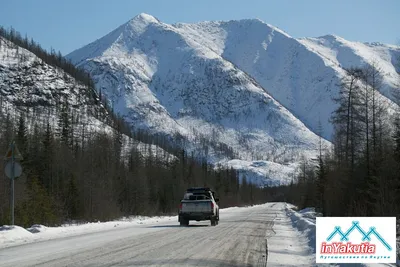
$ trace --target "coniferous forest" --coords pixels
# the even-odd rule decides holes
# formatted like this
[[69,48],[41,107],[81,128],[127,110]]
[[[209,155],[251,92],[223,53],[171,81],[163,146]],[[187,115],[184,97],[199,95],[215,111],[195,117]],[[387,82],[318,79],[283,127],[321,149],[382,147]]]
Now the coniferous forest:
[[[138,215],[176,214],[180,200],[186,188],[192,186],[210,186],[219,194],[221,207],[262,203],[267,201],[265,191],[247,183],[240,185],[235,170],[223,170],[217,171],[204,162],[199,162],[182,151],[177,151],[175,160],[164,154],[158,155],[152,152],[151,145],[143,145],[139,151],[133,148],[123,160],[120,156],[121,146],[121,135],[116,131],[114,136],[92,133],[86,137],[83,145],[74,145],[74,140],[68,136],[68,130],[65,126],[53,129],[49,124],[43,129],[36,124],[31,132],[27,130],[23,115],[15,122],[7,116],[0,122],[3,128],[1,135],[0,151],[6,151],[13,135],[19,150],[24,156],[22,163],[24,174],[15,180],[16,200],[15,221],[17,225],[29,226],[33,224],[56,225],[72,220],[84,221],[109,220],[123,216]],[[10,217],[9,201],[10,191],[10,179],[4,177],[1,181],[0,208],[1,224],[8,224]]]
[[[351,68],[347,70],[348,76],[341,81],[339,98],[335,99],[339,106],[332,115],[332,122],[335,128],[333,143],[334,147],[332,151],[327,151],[321,146],[319,158],[314,162],[303,161],[296,183],[282,189],[289,201],[301,207],[314,207],[325,216],[393,216],[400,217],[400,113],[399,107],[378,96],[377,92],[382,88],[381,78],[384,73],[373,65],[363,68]],[[400,103],[400,87],[397,91],[392,91],[394,103]]]

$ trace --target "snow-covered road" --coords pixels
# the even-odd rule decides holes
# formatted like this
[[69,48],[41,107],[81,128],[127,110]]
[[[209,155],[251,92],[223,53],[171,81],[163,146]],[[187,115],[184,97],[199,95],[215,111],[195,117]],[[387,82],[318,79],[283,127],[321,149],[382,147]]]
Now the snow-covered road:
[[[6,247],[0,250],[0,266],[125,266],[264,266],[267,255],[269,266],[313,266],[314,258],[310,253],[307,243],[292,226],[290,218],[285,214],[286,203],[270,203],[248,208],[237,208],[222,210],[219,226],[211,227],[208,222],[194,222],[188,227],[179,227],[177,220],[161,220],[157,223],[137,225],[90,233]],[[266,255],[266,241],[268,239],[269,253]]]

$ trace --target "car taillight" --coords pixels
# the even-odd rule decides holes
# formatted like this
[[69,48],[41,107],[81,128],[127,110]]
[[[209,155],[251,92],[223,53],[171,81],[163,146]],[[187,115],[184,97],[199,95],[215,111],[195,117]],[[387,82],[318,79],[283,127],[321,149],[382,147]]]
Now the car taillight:
[[213,210],[214,209],[214,205],[212,201],[211,203],[211,209]]
[[180,203],[179,208],[181,211],[182,209],[182,203]]

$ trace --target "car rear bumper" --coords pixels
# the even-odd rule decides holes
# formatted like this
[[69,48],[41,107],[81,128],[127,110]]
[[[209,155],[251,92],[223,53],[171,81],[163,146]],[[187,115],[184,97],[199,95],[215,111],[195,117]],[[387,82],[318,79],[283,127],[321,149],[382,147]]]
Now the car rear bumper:
[[182,220],[197,220],[195,221],[209,220],[214,216],[213,212],[202,213],[190,212],[188,213],[179,213],[179,222]]

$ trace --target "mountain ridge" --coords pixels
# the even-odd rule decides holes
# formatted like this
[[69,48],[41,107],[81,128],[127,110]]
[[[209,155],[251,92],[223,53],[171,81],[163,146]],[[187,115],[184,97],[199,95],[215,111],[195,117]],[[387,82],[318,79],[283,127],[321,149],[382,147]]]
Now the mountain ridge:
[[[214,157],[204,150],[202,154],[215,164],[223,163],[237,166],[242,160],[251,162],[241,165],[245,169],[253,160],[292,165],[295,170],[302,154],[316,158],[318,133],[326,139],[331,139],[332,129],[329,119],[335,106],[332,100],[338,93],[337,83],[347,74],[339,65],[345,62],[339,57],[338,66],[334,65],[335,57],[329,54],[333,49],[323,48],[310,39],[296,39],[280,29],[257,19],[167,24],[150,15],[140,14],[107,35],[67,55],[68,59],[91,74],[99,90],[107,96],[111,106],[133,125],[172,135],[178,133],[187,137],[191,147],[202,147],[201,142],[196,140],[203,138],[226,144],[239,154],[237,158]],[[373,51],[384,51],[376,56],[386,66],[385,53],[397,53],[397,48],[376,46]],[[347,62],[358,63],[356,55]],[[325,147],[330,147],[330,142],[323,141]],[[340,57],[348,50],[340,50]],[[322,121],[322,132],[317,128]],[[315,53],[319,49],[323,56]],[[388,94],[391,88],[383,90]],[[365,59],[364,54],[359,57]]]
[[[376,54],[376,61],[385,63],[382,67],[387,68],[384,51],[380,55],[368,49],[376,49],[376,45],[372,48],[366,47],[367,53],[355,54],[359,57],[349,58],[349,65],[339,61],[337,66],[330,66],[326,59],[333,60],[323,53],[316,53],[311,44],[305,43],[304,38],[295,38],[282,34],[277,34],[264,23],[252,23],[247,21],[243,26],[242,20],[226,22],[215,31],[216,23],[183,24],[187,34],[198,39],[205,39],[200,42],[206,45],[214,45],[206,40],[217,39],[224,44],[223,49],[219,49],[219,54],[224,58],[234,63],[242,70],[249,74],[278,101],[316,133],[318,126],[318,121],[323,121],[324,137],[331,140],[332,126],[328,121],[331,113],[335,107],[333,101],[327,101],[329,108],[322,105],[315,110],[313,106],[317,103],[310,103],[311,97],[322,98],[328,93],[321,92],[322,88],[333,90],[329,95],[330,99],[336,98],[338,91],[338,85],[341,77],[346,76],[342,65],[351,66],[362,66],[369,63],[368,58],[370,54]],[[394,54],[390,60],[390,64],[397,64],[400,56],[400,47],[386,45],[377,49],[392,49],[387,53]],[[391,92],[396,86],[392,81],[383,88],[385,97],[392,98]],[[395,80],[399,80],[399,75],[393,70],[389,72]],[[355,47],[365,45],[361,43],[345,41]],[[302,88],[308,88],[301,93],[309,96],[296,95]],[[311,117],[311,113],[320,114],[320,117]],[[320,69],[326,73],[317,72],[313,69]],[[325,35],[334,39],[336,35]],[[219,35],[210,34],[218,31]],[[186,28],[195,29],[188,32]],[[235,40],[229,42],[229,38]],[[341,51],[340,55],[347,51]],[[340,41],[344,39],[339,37]],[[291,75],[290,79],[286,78]]]

